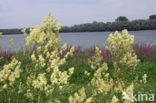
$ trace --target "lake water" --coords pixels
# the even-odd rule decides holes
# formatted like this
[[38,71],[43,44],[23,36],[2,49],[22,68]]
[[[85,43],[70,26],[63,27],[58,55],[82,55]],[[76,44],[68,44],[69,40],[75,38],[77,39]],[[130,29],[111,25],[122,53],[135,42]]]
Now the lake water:
[[[103,47],[105,46],[107,42],[106,41],[110,33],[115,33],[113,32],[81,32],[77,33],[61,33],[59,34],[61,38],[61,44],[68,43],[66,44],[76,46],[80,46],[84,48],[85,48],[97,45],[101,47]],[[129,33],[133,35],[135,35],[135,42],[139,43],[139,44],[156,45],[156,30],[153,30],[149,31],[130,31]],[[12,37],[14,40],[14,42],[12,50],[19,50],[20,48],[20,47],[24,46],[24,42],[23,35],[17,34],[19,35],[3,35],[1,39],[0,40],[0,46],[2,50],[8,50],[9,48],[9,41]]]

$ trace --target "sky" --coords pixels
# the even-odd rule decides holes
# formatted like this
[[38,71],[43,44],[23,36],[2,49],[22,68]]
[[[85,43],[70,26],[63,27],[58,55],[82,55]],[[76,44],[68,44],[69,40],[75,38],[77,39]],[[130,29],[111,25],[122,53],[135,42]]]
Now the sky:
[[126,16],[129,20],[140,19],[147,19],[151,15],[156,14],[156,0],[0,0],[0,29],[11,28],[36,27],[34,26],[39,25],[40,25],[42,21],[43,17],[47,16],[50,11],[54,17],[55,18],[57,18],[59,23],[63,26],[71,26],[75,24],[88,23],[92,23],[93,21],[102,22],[110,22],[114,21],[117,17],[122,16]]

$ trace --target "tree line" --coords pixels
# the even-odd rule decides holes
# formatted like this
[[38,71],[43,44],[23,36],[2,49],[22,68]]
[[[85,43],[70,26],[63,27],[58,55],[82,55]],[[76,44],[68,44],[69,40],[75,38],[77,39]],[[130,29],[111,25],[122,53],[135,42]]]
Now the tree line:
[[[102,22],[98,22],[94,21],[95,22],[82,24],[72,26],[68,27],[70,26],[63,26],[60,31],[61,32],[96,32],[109,31],[113,31],[117,30],[122,31],[120,30],[126,29],[130,31],[147,30],[156,30],[156,15],[152,15],[147,19],[142,19],[129,21],[127,17],[123,16],[119,16],[114,22],[105,22],[107,23]],[[21,34],[22,32],[21,33],[22,28],[20,29],[0,29],[0,32],[3,32],[3,34]],[[26,29],[27,33],[29,33],[29,28]]]

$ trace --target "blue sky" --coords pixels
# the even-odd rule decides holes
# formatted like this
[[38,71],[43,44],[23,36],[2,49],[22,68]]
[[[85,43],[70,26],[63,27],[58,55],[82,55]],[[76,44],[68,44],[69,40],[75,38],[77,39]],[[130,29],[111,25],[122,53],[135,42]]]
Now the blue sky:
[[129,20],[138,19],[146,19],[150,16],[148,15],[156,14],[156,0],[0,0],[0,28],[16,28],[29,27],[33,27],[36,25],[40,25],[42,21],[43,17],[45,17],[50,11],[56,19],[57,17],[59,21],[63,26],[65,25],[70,26],[76,24],[86,23],[96,21],[101,22],[113,21],[119,16],[125,16],[129,18]]

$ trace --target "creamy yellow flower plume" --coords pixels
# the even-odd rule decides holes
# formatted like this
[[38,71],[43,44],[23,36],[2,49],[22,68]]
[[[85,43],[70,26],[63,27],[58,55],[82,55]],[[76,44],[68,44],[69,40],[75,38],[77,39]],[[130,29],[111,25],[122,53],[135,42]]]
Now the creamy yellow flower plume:
[[91,103],[92,101],[92,97],[86,99],[87,95],[86,97],[85,89],[83,86],[78,92],[74,93],[74,95],[69,97],[69,99],[68,97],[69,103]]
[[0,40],[2,37],[2,32],[0,32]]

